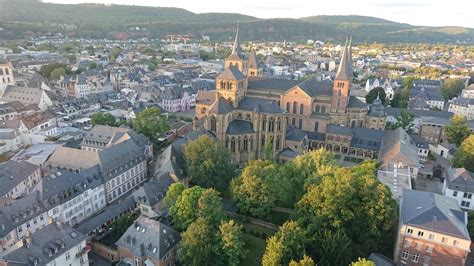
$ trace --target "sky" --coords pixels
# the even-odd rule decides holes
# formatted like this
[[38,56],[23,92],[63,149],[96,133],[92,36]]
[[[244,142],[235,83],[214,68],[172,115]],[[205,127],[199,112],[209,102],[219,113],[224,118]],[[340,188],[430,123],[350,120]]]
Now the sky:
[[234,12],[262,18],[297,18],[318,15],[357,15],[372,16],[399,22],[422,26],[461,26],[474,28],[474,0],[348,0],[264,0],[132,0],[42,0],[46,2],[69,4],[86,3],[97,3],[130,5],[176,7],[183,8],[196,13],[215,12]]

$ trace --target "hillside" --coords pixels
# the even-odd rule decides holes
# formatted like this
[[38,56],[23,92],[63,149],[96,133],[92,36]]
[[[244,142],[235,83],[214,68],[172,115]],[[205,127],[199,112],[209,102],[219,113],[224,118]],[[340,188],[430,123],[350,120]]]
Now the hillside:
[[[257,40],[280,41],[285,40],[300,41],[308,39],[316,39],[326,41],[342,41],[348,35],[353,36],[354,42],[415,42],[438,43],[452,43],[458,41],[474,44],[474,29],[458,27],[422,27],[399,23],[378,18],[362,16],[316,16],[297,19],[260,19],[255,17],[239,14],[221,13],[206,13],[198,14],[180,8],[150,7],[115,5],[87,4],[71,5],[44,3],[37,0],[0,0],[0,35],[0,39],[14,39],[37,36],[41,36],[49,32],[55,33],[60,32],[72,37],[113,38],[119,36],[127,38],[132,37],[155,37],[159,38],[167,34],[189,34],[197,38],[207,34],[215,41],[227,40],[234,34],[236,21],[240,21],[242,40]],[[130,32],[129,28],[138,26],[148,30],[139,32]]]

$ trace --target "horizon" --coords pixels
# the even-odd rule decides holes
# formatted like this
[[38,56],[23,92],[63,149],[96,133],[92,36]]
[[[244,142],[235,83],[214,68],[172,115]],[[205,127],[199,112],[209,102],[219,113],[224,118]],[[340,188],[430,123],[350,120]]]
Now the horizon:
[[[474,28],[474,20],[471,16],[470,11],[474,9],[474,1],[464,0],[454,0],[455,3],[447,7],[445,1],[437,0],[433,1],[425,0],[413,0],[410,2],[366,0],[355,2],[348,0],[340,0],[338,5],[321,5],[316,2],[310,2],[306,0],[299,0],[293,1],[291,5],[287,3],[278,3],[268,0],[260,0],[257,5],[253,0],[240,0],[238,5],[223,5],[217,2],[210,0],[202,0],[197,2],[186,0],[177,0],[173,1],[170,7],[170,1],[164,0],[137,0],[132,4],[126,0],[43,0],[42,2],[48,3],[67,4],[108,4],[132,6],[167,7],[181,8],[196,13],[238,13],[263,19],[280,18],[291,18],[296,19],[304,17],[324,15],[331,16],[350,16],[348,15],[374,17],[400,23],[405,23],[417,26],[444,27],[461,27]],[[426,12],[423,16],[419,12]],[[423,17],[422,21],[419,17]]]

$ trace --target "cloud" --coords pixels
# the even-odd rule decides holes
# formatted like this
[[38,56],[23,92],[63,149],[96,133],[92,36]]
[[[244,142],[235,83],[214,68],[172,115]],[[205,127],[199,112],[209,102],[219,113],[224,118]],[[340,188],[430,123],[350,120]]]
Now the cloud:
[[369,5],[377,7],[390,8],[405,8],[422,7],[426,7],[430,6],[429,3],[415,2],[401,2],[403,3],[397,2],[370,2]]

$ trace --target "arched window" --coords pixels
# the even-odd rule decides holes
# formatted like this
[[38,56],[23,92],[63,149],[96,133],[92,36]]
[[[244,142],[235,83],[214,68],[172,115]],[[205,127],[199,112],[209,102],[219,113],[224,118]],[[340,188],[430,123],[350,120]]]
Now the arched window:
[[293,113],[296,114],[297,112],[297,104],[295,100],[293,103]]
[[265,143],[265,135],[262,135],[261,142],[262,148]]
[[277,121],[277,131],[280,131],[281,129],[281,122],[279,118]]
[[318,132],[319,127],[319,123],[317,122],[315,122],[314,131],[317,132]]
[[237,151],[240,151],[241,149],[241,140],[239,136],[237,139]]
[[287,102],[286,111],[289,112],[290,112],[290,104],[291,103]]
[[216,126],[217,122],[215,117],[213,115],[211,118],[211,131],[215,132],[216,130]]
[[299,119],[299,126],[298,124],[299,129],[302,129],[302,119]]
[[235,152],[235,140],[233,137],[231,140],[231,151],[234,152]]
[[296,125],[296,119],[294,118],[292,118],[292,125]]
[[276,150],[279,150],[280,148],[280,139],[279,135],[276,139],[276,145],[275,143],[276,147],[275,145]]
[[248,151],[248,139],[246,135],[243,140],[243,151]]
[[231,90],[232,88],[232,84],[233,86],[232,82],[228,82],[228,89]]
[[275,131],[274,130],[274,120],[272,116],[269,121],[269,129],[267,129],[271,132]]
[[265,131],[266,129],[266,117],[263,117],[262,124],[262,131]]
[[300,104],[300,114],[303,114],[304,109],[304,105],[302,104]]
[[321,108],[321,113],[326,113],[326,106],[323,105]]
[[249,140],[249,149],[252,150],[253,150],[253,137],[251,136]]
[[354,128],[356,126],[356,122],[354,119],[351,123],[351,128]]
[[320,107],[321,106],[317,105],[315,107],[315,113],[319,113],[320,111]]

